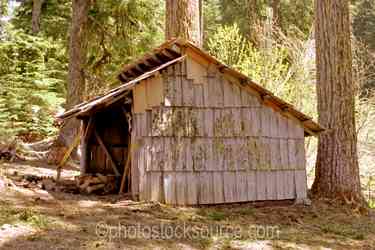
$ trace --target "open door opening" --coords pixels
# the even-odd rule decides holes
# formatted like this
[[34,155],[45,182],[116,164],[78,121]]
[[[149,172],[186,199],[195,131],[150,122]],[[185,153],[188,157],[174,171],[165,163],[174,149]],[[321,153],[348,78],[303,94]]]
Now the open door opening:
[[131,102],[127,102],[123,99],[118,101],[103,109],[84,117],[81,117],[82,121],[81,161],[81,183],[82,189],[86,189],[87,193],[107,194],[120,192],[131,195],[131,171],[130,160],[131,152],[130,148],[131,142],[131,127],[132,111]]

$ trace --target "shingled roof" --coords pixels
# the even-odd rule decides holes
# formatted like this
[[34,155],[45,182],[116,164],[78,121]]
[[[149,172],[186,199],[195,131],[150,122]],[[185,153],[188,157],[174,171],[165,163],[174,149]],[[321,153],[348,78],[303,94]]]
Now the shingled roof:
[[141,81],[153,76],[165,68],[180,61],[184,60],[187,55],[191,56],[197,60],[204,61],[217,68],[221,73],[238,80],[241,85],[258,93],[263,101],[264,104],[270,106],[275,110],[288,116],[294,117],[301,123],[305,130],[305,135],[315,135],[324,130],[321,126],[312,120],[312,118],[295,109],[292,105],[275,96],[272,92],[264,88],[245,75],[219,61],[204,51],[185,39],[177,38],[168,41],[156,48],[151,52],[146,54],[141,58],[130,64],[125,65],[117,77],[123,84],[118,87],[113,89],[102,95],[77,105],[71,109],[58,116],[58,118],[63,119],[74,117],[81,117],[89,114],[96,110],[104,108],[125,97],[135,85]]

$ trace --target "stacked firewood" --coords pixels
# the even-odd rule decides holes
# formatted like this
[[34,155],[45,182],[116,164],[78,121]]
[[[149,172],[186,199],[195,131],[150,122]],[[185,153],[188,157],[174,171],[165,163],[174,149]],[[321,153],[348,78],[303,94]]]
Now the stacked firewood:
[[48,179],[44,179],[41,181],[42,185],[42,189],[49,191],[62,192],[75,194],[79,194],[79,189],[76,185],[74,180],[60,180],[58,184],[56,182],[53,178],[46,178]]
[[98,173],[99,174],[91,175],[77,176],[75,179],[77,187],[78,187],[81,193],[85,193],[92,194],[90,193],[107,194],[112,193],[116,191],[116,176],[112,175],[107,175],[105,176]]

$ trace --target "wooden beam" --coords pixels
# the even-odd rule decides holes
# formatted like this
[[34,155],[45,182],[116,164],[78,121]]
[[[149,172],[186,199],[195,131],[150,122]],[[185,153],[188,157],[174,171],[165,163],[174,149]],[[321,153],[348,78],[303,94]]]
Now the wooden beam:
[[81,176],[85,175],[87,171],[88,153],[87,148],[88,150],[88,141],[85,137],[87,133],[88,125],[91,121],[92,120],[90,116],[89,122],[87,119],[82,119],[81,126],[81,148],[80,167],[80,174]]
[[79,144],[81,136],[79,132],[74,139],[73,143],[70,145],[62,159],[59,164],[57,168],[57,171],[56,182],[59,182],[61,175],[62,168],[65,164],[72,152],[75,147]]
[[128,81],[128,77],[125,76],[125,74],[121,73],[118,75],[119,80],[122,82],[127,82]]
[[131,72],[127,71],[125,71],[121,74],[126,75],[124,76],[128,78],[126,79],[130,79],[134,78],[134,76]]
[[167,50],[162,50],[161,53],[163,55],[169,59],[174,59],[176,56],[172,54],[172,53]]
[[140,67],[139,65],[135,65],[134,69],[138,71],[142,74],[145,73],[145,70]]
[[[203,57],[199,54],[198,54],[191,49],[192,48],[188,48],[190,47],[186,48],[186,54],[194,60],[200,64],[205,67],[208,67],[212,62]],[[220,71],[220,66],[218,66],[219,68],[218,70]],[[224,67],[225,69],[225,66]]]
[[145,65],[150,68],[156,67],[155,66],[155,64],[150,61],[151,60],[147,59],[142,63]]
[[88,124],[84,133],[84,139],[88,141],[91,136],[93,131],[94,131],[95,124],[94,123],[94,118],[92,115],[89,119]]
[[105,153],[110,161],[112,167],[116,175],[117,176],[121,176],[121,175],[118,170],[116,165],[115,161],[114,161],[112,156],[106,147],[97,131],[95,130],[94,129],[94,133],[97,140],[102,149]]
[[166,48],[166,50],[168,53],[173,55],[173,59],[174,58],[181,56],[181,53],[177,51],[172,48]]
[[156,61],[159,65],[165,63],[161,60],[163,59],[161,59],[156,55],[152,55],[151,58],[152,60]]
[[121,93],[116,96],[113,96],[113,98],[108,100],[101,103],[99,107],[98,104],[88,105],[84,110],[83,108],[80,112],[80,115],[84,116],[91,115],[107,107],[120,100],[130,93],[130,91],[126,91],[126,92]]
[[142,70],[146,72],[150,70],[151,68],[151,67],[146,65],[145,63],[142,63],[138,65]]
[[94,129],[94,119],[91,115],[87,123],[87,120],[83,120],[83,127],[81,141],[81,150],[80,169],[80,174],[82,175],[86,174],[89,162],[89,157],[88,150],[89,146],[88,143]]
[[139,71],[138,69],[134,67],[135,68],[131,68],[128,72],[130,72],[135,76],[133,77],[137,77],[143,74],[143,71]]
[[[128,173],[129,173],[130,169],[131,155],[131,140],[129,136],[129,144],[128,142],[129,147],[126,164],[125,164],[120,188],[119,193],[119,194],[123,193],[124,185],[125,185],[125,181],[126,177],[130,177]],[[128,178],[128,181],[130,181],[130,178]]]

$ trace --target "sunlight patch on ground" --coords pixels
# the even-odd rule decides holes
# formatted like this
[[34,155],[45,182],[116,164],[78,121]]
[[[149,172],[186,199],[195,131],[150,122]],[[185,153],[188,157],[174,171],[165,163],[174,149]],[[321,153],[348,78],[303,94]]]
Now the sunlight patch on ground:
[[236,249],[243,250],[251,249],[252,250],[270,250],[274,249],[272,245],[272,242],[268,240],[260,240],[251,242],[247,241],[241,241],[233,240],[235,241],[231,241],[230,246]]
[[79,202],[78,200],[78,205],[83,208],[90,208],[98,206],[99,202],[95,201],[87,200],[80,200]]
[[[17,172],[17,175],[27,175],[48,176],[55,177],[56,175],[56,166],[49,165],[45,164],[38,164],[32,165],[21,163],[23,164],[7,163],[2,163],[1,169],[3,170],[5,175],[14,175],[15,172]],[[63,178],[71,178],[74,176],[79,175],[79,170],[63,169],[61,176]]]
[[31,235],[37,231],[32,227],[28,225],[22,223],[18,223],[16,224],[4,224],[0,226],[0,247],[8,241],[13,240],[13,239],[18,237]]

